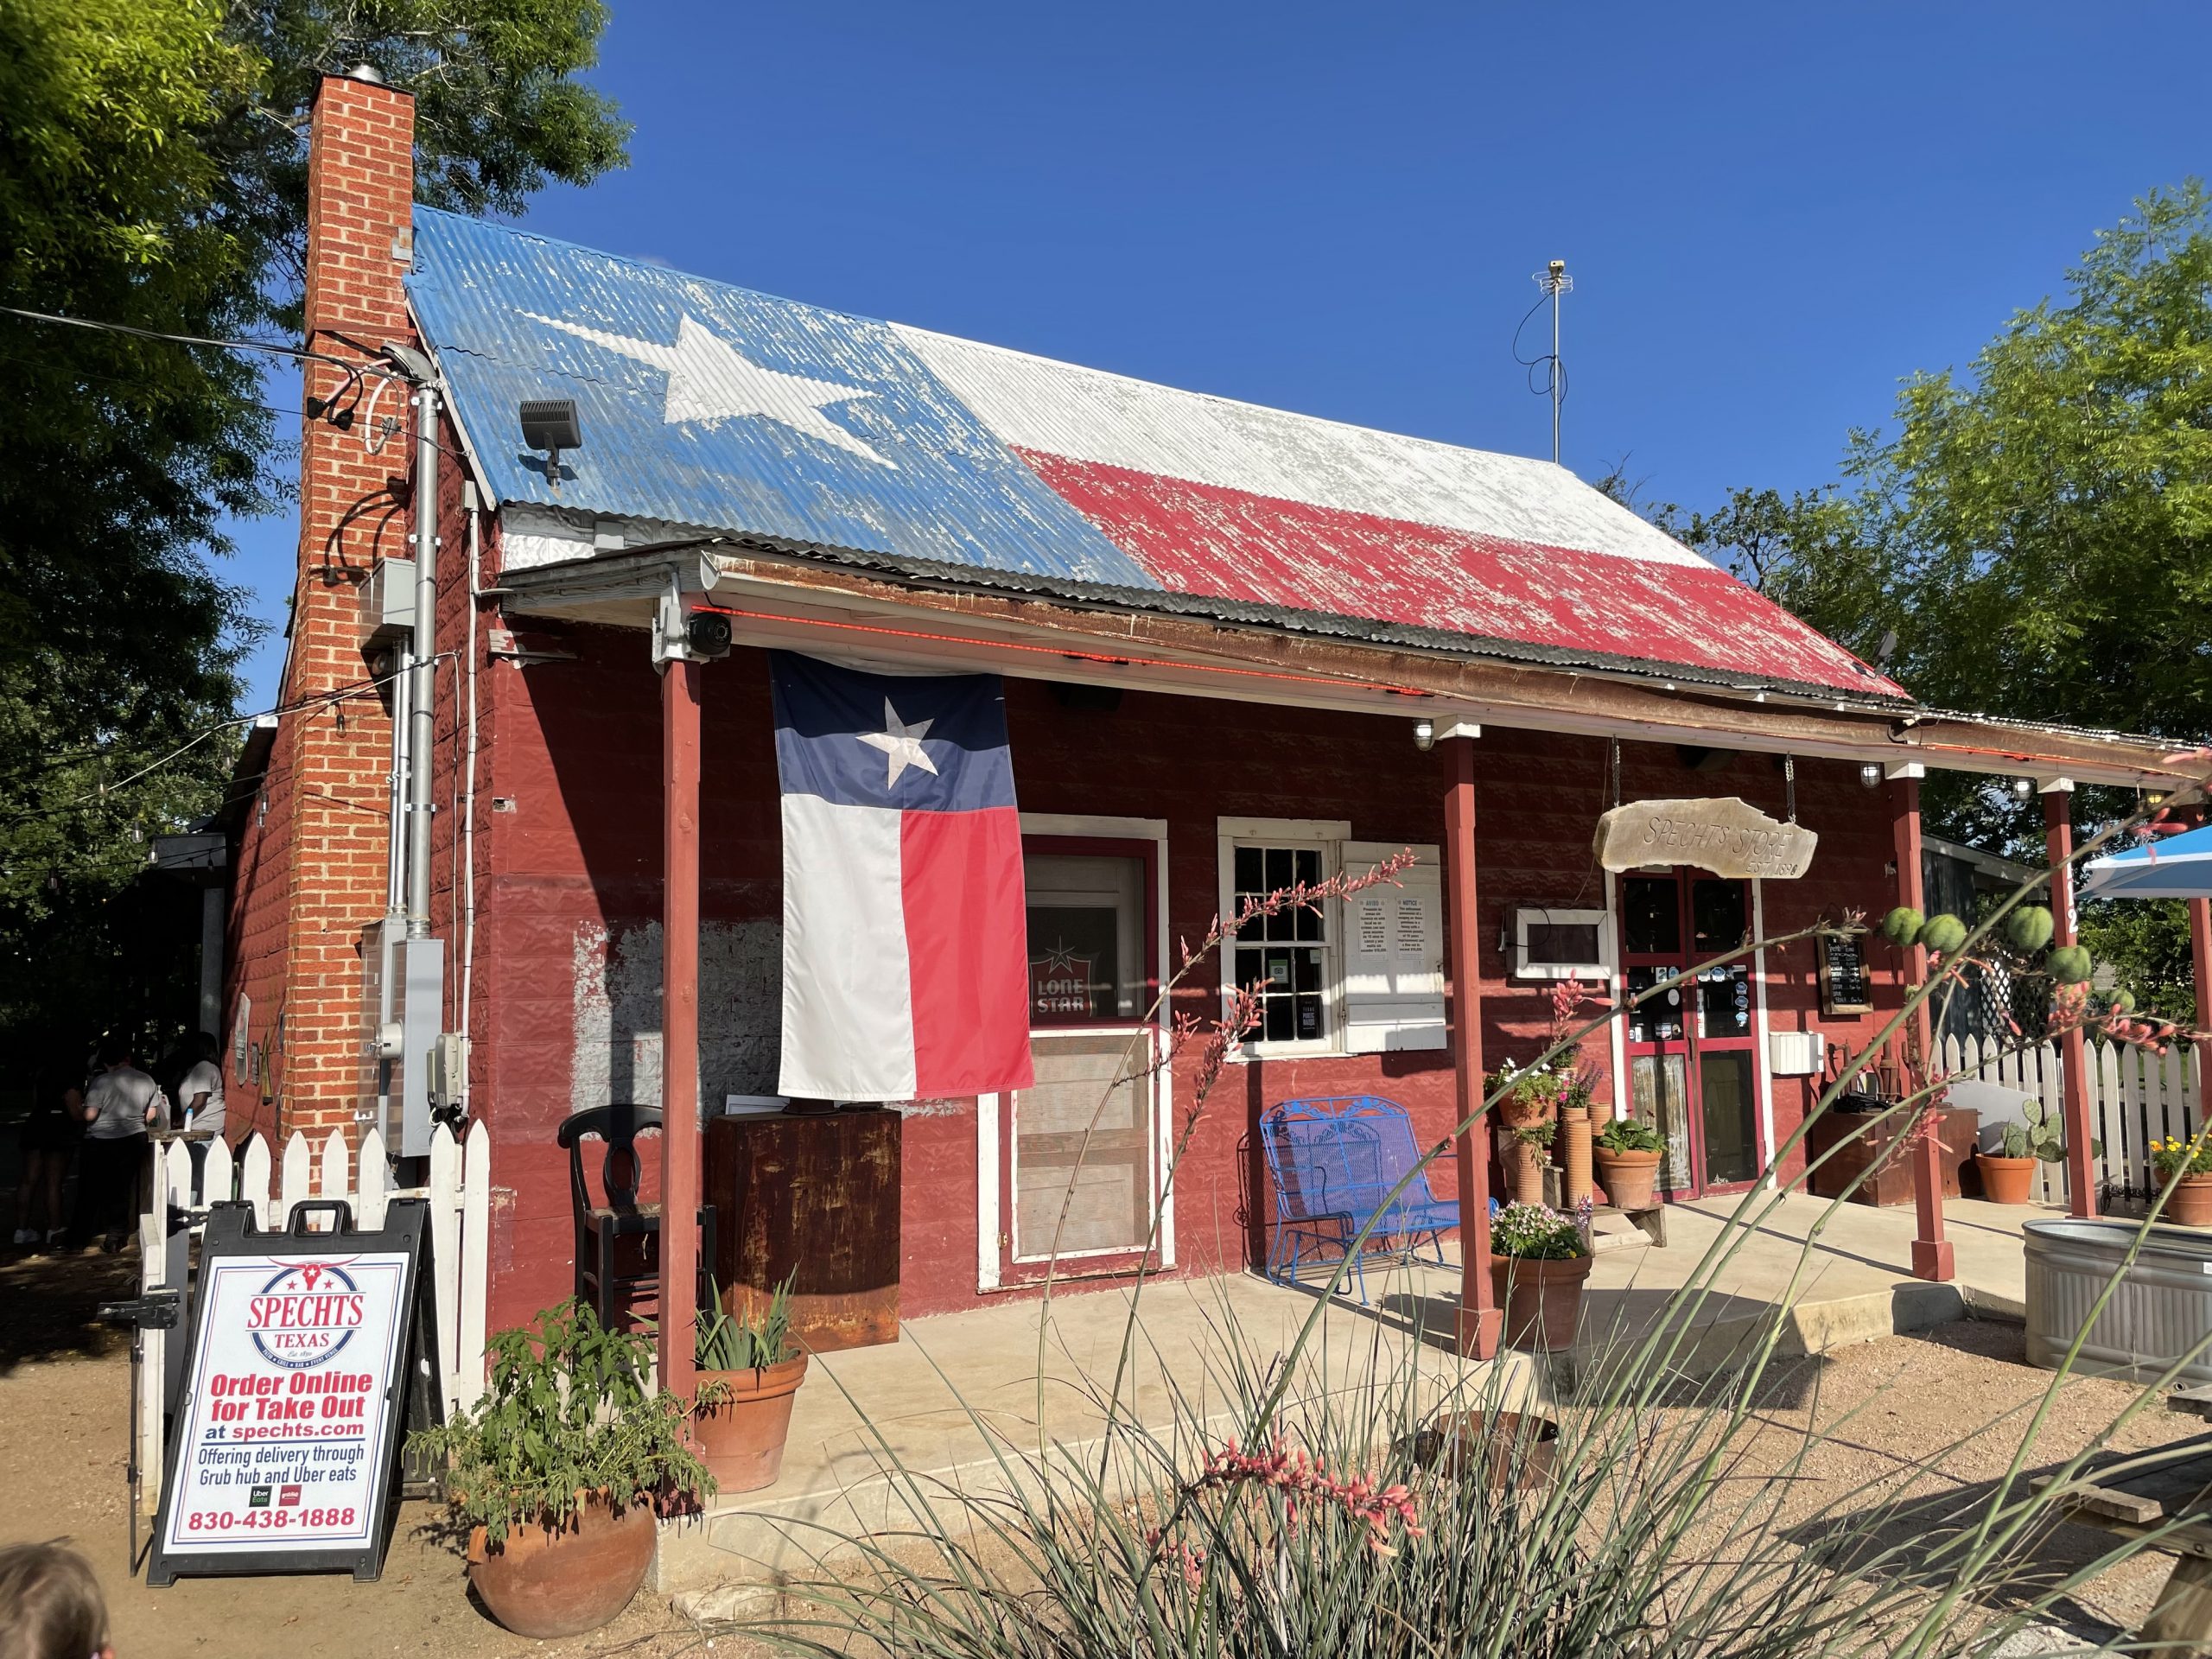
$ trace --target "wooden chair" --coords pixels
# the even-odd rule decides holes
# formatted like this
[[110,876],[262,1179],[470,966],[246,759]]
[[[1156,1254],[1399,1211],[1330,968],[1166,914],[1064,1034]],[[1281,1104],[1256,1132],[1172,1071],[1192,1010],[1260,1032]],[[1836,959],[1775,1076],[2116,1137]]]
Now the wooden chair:
[[[634,1144],[640,1135],[663,1133],[663,1113],[657,1108],[620,1103],[574,1113],[561,1124],[557,1141],[569,1154],[575,1230],[575,1295],[593,1306],[602,1325],[613,1326],[617,1310],[643,1294],[657,1298],[661,1205],[637,1199],[643,1165]],[[699,1208],[701,1306],[713,1296],[712,1275],[716,1239],[715,1207],[704,1204]],[[595,1201],[587,1176],[584,1143],[593,1139],[605,1145],[599,1180],[604,1201]],[[639,1241],[628,1253],[632,1260],[626,1268],[624,1240]]]

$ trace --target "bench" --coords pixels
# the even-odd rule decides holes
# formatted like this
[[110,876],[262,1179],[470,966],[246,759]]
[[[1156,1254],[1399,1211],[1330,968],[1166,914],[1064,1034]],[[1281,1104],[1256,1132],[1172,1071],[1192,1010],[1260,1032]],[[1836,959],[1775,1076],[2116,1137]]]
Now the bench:
[[[2125,1537],[2139,1538],[2158,1532],[2158,1548],[2177,1552],[2177,1561],[2135,1640],[2175,1659],[2212,1659],[2212,1433],[2152,1452],[2103,1454],[2085,1465],[2078,1478],[2088,1483],[2055,1499],[2055,1509],[2066,1519]],[[2170,1409],[2212,1417],[2212,1389],[2196,1388],[2177,1391],[2169,1398]],[[2038,1491],[2053,1484],[2054,1476],[2036,1480]]]
[[1282,1101],[1263,1115],[1259,1128],[1274,1197],[1275,1230],[1267,1251],[1267,1275],[1276,1283],[1294,1284],[1308,1263],[1334,1267],[1351,1254],[1353,1287],[1362,1304],[1367,1303],[1363,1251],[1352,1252],[1351,1244],[1366,1230],[1367,1243],[1410,1263],[1424,1243],[1433,1250],[1435,1265],[1443,1266],[1442,1234],[1460,1224],[1457,1201],[1437,1198],[1423,1171],[1393,1199],[1389,1196],[1423,1157],[1404,1107],[1379,1096],[1358,1096]]

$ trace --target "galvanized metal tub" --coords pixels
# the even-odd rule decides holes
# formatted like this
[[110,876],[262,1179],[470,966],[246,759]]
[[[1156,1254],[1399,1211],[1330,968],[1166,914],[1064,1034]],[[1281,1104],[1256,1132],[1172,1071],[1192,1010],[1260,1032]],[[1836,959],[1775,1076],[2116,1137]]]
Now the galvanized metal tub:
[[[2156,1224],[2090,1331],[2075,1361],[2075,1370],[2148,1382],[2162,1375],[2175,1360],[2212,1337],[2212,1232]],[[2026,1355],[2032,1364],[2056,1369],[2141,1230],[2138,1224],[2124,1220],[2052,1218],[2024,1223]],[[2212,1348],[2207,1348],[2177,1374],[2183,1382],[2212,1382]]]

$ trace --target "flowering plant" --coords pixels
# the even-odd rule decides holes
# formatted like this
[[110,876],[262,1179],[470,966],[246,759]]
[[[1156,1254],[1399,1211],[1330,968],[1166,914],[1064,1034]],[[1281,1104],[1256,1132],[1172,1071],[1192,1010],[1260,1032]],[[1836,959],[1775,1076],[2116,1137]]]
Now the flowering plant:
[[1569,1260],[1588,1254],[1580,1231],[1573,1219],[1538,1205],[1516,1203],[1501,1209],[1491,1224],[1491,1250],[1494,1255],[1521,1260]]
[[2212,1174],[2212,1131],[2202,1131],[2185,1141],[2171,1136],[2151,1145],[2151,1160],[2161,1185],[2171,1183],[2178,1175]]

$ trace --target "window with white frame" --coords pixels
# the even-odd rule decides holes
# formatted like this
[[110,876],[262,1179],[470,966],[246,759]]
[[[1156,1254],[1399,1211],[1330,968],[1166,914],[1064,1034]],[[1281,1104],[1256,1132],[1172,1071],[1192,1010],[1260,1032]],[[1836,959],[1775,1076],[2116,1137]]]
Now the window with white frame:
[[[1293,906],[1253,919],[1241,931],[1233,945],[1233,982],[1258,992],[1262,1022],[1252,1036],[1265,1044],[1329,1045],[1332,1036],[1330,1001],[1332,938],[1327,905]],[[1231,904],[1240,913],[1248,902],[1300,883],[1316,887],[1332,874],[1332,849],[1324,843],[1238,842],[1233,849]]]
[[[1224,998],[1237,985],[1253,988],[1259,995],[1261,1022],[1239,1051],[1245,1056],[1336,1055],[1444,1046],[1440,850],[1433,845],[1412,845],[1415,863],[1388,883],[1368,887],[1346,900],[1331,899],[1253,919],[1224,950]],[[1343,821],[1223,818],[1219,823],[1221,911],[1231,918],[1248,903],[1299,883],[1317,886],[1338,874],[1360,874],[1409,848],[1406,842],[1353,841],[1349,823]]]

